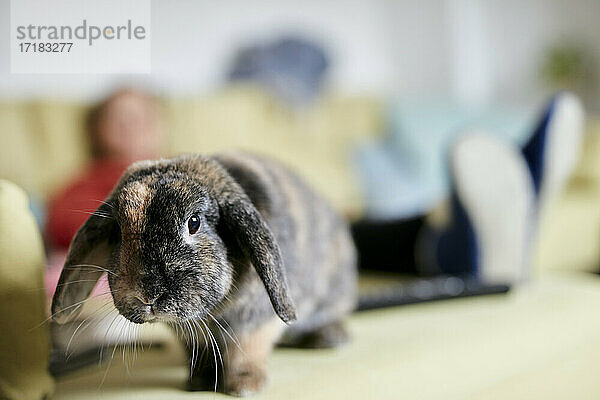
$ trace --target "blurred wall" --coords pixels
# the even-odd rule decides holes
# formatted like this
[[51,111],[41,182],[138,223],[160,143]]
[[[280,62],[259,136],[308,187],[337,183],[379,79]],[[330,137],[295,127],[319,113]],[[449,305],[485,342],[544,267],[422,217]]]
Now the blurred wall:
[[[585,42],[596,59],[600,60],[600,2],[595,0],[501,0],[483,2],[476,0],[426,0],[418,2],[406,0],[337,1],[333,0],[278,1],[266,0],[226,0],[218,2],[203,0],[153,0],[153,75],[136,77],[75,75],[10,75],[8,59],[0,57],[0,97],[64,96],[75,98],[94,98],[104,94],[108,83],[131,81],[150,85],[168,93],[193,93],[209,91],[221,83],[233,51],[241,44],[255,40],[267,40],[275,34],[297,32],[319,41],[331,52],[332,62],[330,85],[332,89],[350,93],[448,95],[467,101],[510,100],[530,100],[546,94],[538,76],[539,60],[545,49],[557,40],[571,39]],[[9,21],[9,0],[0,2],[0,29],[7,33]],[[0,53],[7,54],[7,34],[0,36]]]

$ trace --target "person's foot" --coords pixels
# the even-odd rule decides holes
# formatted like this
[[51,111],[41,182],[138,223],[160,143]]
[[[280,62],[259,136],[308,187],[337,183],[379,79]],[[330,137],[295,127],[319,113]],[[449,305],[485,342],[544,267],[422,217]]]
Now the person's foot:
[[438,236],[432,254],[437,265],[434,269],[439,273],[457,275],[470,275],[481,279],[487,283],[513,283],[521,280],[526,273],[529,255],[529,240],[533,217],[534,191],[526,164],[518,150],[490,135],[483,133],[470,133],[461,137],[452,148],[450,159],[450,167],[454,189],[451,198],[451,215],[447,226]]
[[527,164],[533,182],[536,195],[538,213],[543,213],[547,204],[551,203],[560,192],[572,171],[579,156],[583,134],[584,112],[582,104],[576,96],[566,91],[553,97],[543,113],[532,135],[524,146],[522,152]]

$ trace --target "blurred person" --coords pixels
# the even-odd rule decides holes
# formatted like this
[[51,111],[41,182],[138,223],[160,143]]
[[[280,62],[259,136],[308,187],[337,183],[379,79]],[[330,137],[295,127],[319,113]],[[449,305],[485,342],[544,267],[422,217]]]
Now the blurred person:
[[114,93],[91,110],[85,122],[90,146],[91,163],[72,181],[60,190],[49,200],[46,227],[46,238],[50,249],[66,250],[78,229],[110,192],[127,166],[137,160],[156,158],[159,154],[161,135],[161,120],[155,99],[150,94],[131,89],[122,89]]
[[353,225],[353,236],[358,250],[360,267],[364,270],[382,270],[430,276],[451,275],[476,278],[488,283],[511,284],[521,282],[529,276],[532,247],[540,215],[562,189],[575,165],[581,146],[584,116],[583,108],[578,98],[568,93],[561,93],[554,97],[543,111],[538,123],[531,131],[528,141],[520,148],[483,131],[468,131],[459,137],[449,151],[448,166],[451,177],[451,194],[447,203],[429,214],[413,218],[384,221],[361,220]]

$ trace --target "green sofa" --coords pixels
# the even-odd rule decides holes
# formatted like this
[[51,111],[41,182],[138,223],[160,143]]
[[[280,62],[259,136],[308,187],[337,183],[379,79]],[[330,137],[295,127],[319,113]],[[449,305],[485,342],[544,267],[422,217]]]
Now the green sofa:
[[[277,349],[269,362],[270,383],[265,391],[257,399],[581,399],[600,399],[600,382],[595,373],[600,354],[600,276],[585,271],[596,270],[600,251],[600,167],[597,162],[600,151],[600,124],[590,121],[584,154],[571,184],[543,223],[536,251],[536,272],[531,281],[505,295],[423,304],[356,314],[349,321],[353,342],[339,350],[307,350]],[[242,147],[280,155],[287,159],[341,209],[352,214],[360,210],[360,195],[349,174],[346,157],[351,146],[382,127],[377,104],[363,100],[332,100],[306,112],[305,119],[290,115],[252,91],[239,90],[217,94],[210,99],[165,101],[168,127],[175,133],[166,145],[167,152],[218,150],[238,139]],[[0,171],[38,198],[44,198],[85,162],[84,144],[78,123],[85,107],[73,103],[0,104],[0,122],[8,145],[0,147]],[[182,349],[164,326],[143,327],[142,342],[155,344],[135,354],[118,350],[113,359],[55,380],[53,399],[150,399],[221,398],[221,394],[185,392],[184,387],[187,369]],[[32,391],[20,398],[37,398],[53,389],[46,370],[48,337],[45,327],[30,332],[25,328],[45,318],[40,295],[30,303],[4,300],[1,337],[2,371],[0,388],[17,387]],[[40,287],[43,268],[41,239],[33,224],[24,193],[5,181],[0,184],[0,227],[2,295],[15,294],[14,275],[24,283],[16,286],[18,293],[35,293]],[[268,136],[281,127],[293,137],[286,145]],[[215,129],[225,138],[222,142],[201,134]],[[233,113],[240,117],[222,126],[216,122]],[[247,137],[235,139],[232,135],[242,127],[246,129]],[[322,132],[338,132],[330,137],[320,137]]]

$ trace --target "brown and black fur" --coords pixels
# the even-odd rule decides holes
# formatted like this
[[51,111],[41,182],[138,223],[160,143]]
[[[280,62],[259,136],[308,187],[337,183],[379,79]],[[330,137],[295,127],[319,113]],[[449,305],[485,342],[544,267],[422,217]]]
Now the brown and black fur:
[[[221,391],[242,396],[260,390],[266,381],[265,360],[276,343],[307,347],[334,347],[344,342],[347,337],[342,321],[353,309],[356,301],[356,278],[355,255],[347,224],[329,205],[306,186],[297,176],[273,161],[241,153],[232,153],[209,157],[187,155],[167,160],[141,162],[132,165],[100,208],[80,229],[73,241],[53,301],[54,319],[60,322],[71,320],[80,311],[80,303],[89,296],[97,279],[106,269],[115,304],[120,313],[135,323],[163,321],[176,326],[187,324],[186,344],[191,354],[193,370],[188,387],[197,390],[213,389],[217,377]],[[194,345],[199,338],[211,353],[216,351],[213,341],[223,351],[210,357],[199,357]],[[200,216],[202,223],[196,234],[189,234],[186,223],[191,215]]]

